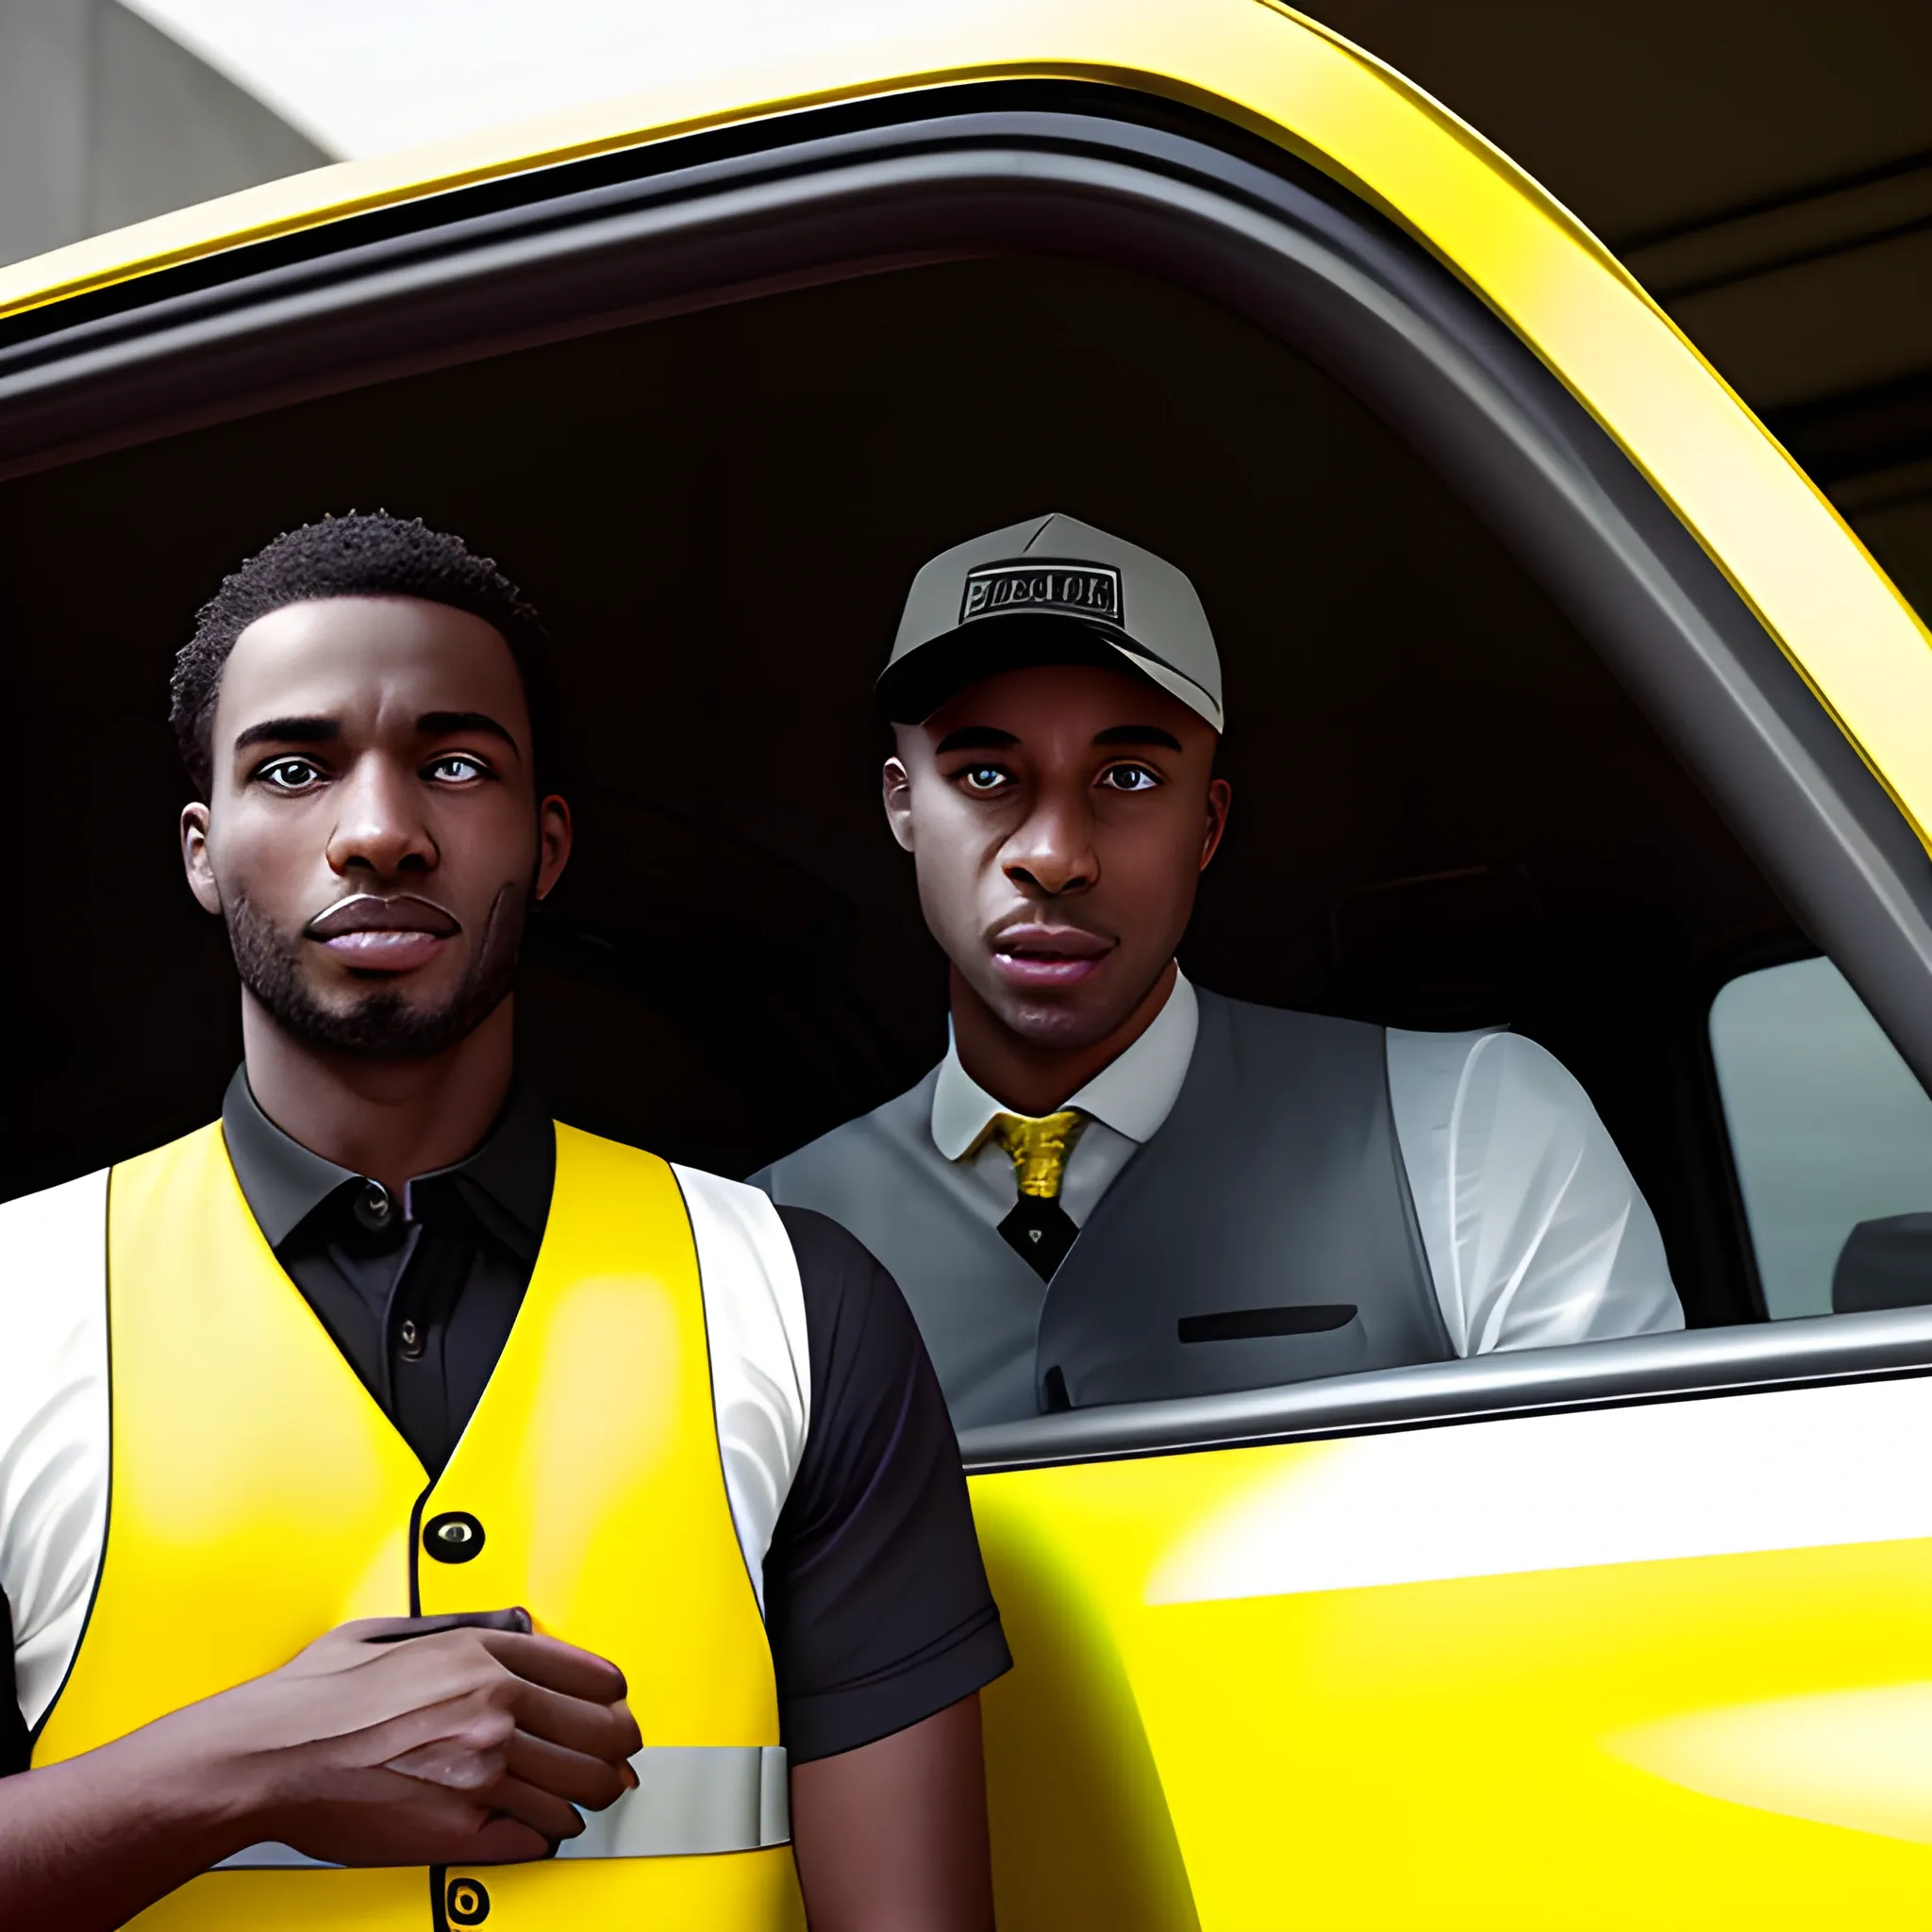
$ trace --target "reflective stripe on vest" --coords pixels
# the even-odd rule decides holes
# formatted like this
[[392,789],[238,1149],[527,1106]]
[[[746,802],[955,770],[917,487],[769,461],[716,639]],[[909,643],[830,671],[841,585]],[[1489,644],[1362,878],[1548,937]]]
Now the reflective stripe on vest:
[[[602,1812],[585,1815],[586,1831],[558,1846],[558,1858],[690,1856],[748,1851],[790,1842],[788,1758],[782,1747],[645,1747],[629,1759],[640,1784]],[[255,1845],[222,1861],[221,1869],[299,1866],[337,1870],[278,1842]]]
[[[433,1485],[273,1257],[242,1196],[216,1126],[113,1170],[108,1226],[112,1461],[108,1539],[98,1591],[75,1665],[35,1746],[36,1765],[70,1757],[282,1663],[324,1630],[351,1618],[408,1613],[412,1581],[422,1613],[525,1605],[541,1629],[617,1661],[644,1740],[639,1786],[548,1862],[459,1873],[321,1867],[262,1846],[187,1886],[136,1922],[142,1928],[411,1928],[489,1922],[493,1932],[607,1924],[761,1928],[803,1924],[785,1832],[784,1773],[770,1652],[724,1492],[715,1429],[698,1258],[676,1179],[659,1159],[559,1126],[550,1222],[511,1337],[450,1463]],[[481,1527],[459,1544],[431,1533],[452,1514]]]

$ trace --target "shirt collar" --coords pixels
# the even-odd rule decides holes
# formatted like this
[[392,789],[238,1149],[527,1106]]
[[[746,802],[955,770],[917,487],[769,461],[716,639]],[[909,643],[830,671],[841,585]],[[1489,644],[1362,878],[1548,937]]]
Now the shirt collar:
[[[1137,1144],[1149,1141],[1164,1122],[1178,1095],[1191,1059],[1198,1029],[1198,1001],[1187,976],[1177,969],[1174,984],[1159,1013],[1138,1039],[1065,1103],[1067,1108],[1078,1108]],[[964,1070],[949,1032],[948,1051],[939,1069],[932,1103],[931,1132],[939,1152],[950,1161],[963,1158],[995,1114],[1007,1110]]]
[[[527,1089],[517,1086],[485,1141],[460,1162],[411,1179],[406,1209],[414,1210],[417,1195],[429,1184],[447,1182],[483,1224],[522,1257],[534,1260],[547,1218],[555,1173],[555,1130],[547,1113]],[[225,1092],[221,1119],[225,1141],[244,1198],[272,1250],[279,1250],[300,1224],[346,1185],[365,1178],[312,1152],[273,1123],[255,1101],[243,1068],[238,1068]]]

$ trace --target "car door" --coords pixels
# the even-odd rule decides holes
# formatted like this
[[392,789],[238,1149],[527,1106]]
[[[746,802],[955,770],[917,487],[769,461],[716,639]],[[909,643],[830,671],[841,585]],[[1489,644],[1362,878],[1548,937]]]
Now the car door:
[[[1832,1314],[1830,1253],[1785,1319],[1427,1367],[1200,1403],[1151,1404],[972,1432],[964,1441],[978,1520],[1019,1664],[987,1698],[1002,1922],[1008,1924],[1413,1926],[1896,1924],[1921,1917],[1932,1825],[1932,1541],[1918,1473],[1932,1443],[1932,1314],[1914,1305]],[[1409,262],[1382,282],[1437,345],[1414,389],[1394,374],[1404,350],[1361,339],[1326,360],[1480,503],[1598,644],[1795,905],[1904,1089],[1924,1094],[1886,1037],[1927,1065],[1907,985],[1924,971],[1924,849],[1898,802],[1916,784],[1916,751],[1882,766],[1870,733],[1859,762],[1817,693],[1831,648],[1765,650],[1776,586],[1711,523],[1665,502],[1634,438],[1614,458],[1570,411],[1587,382],[1558,398],[1524,348]],[[1907,615],[1894,655],[1865,634],[1866,697],[1914,701],[1924,646]],[[1476,450],[1506,414],[1550,492],[1538,504]],[[1855,545],[1797,519],[1787,561],[1849,574]],[[1714,1132],[1779,1131],[1718,1080],[1707,1097]],[[1671,460],[1724,474],[1737,452],[1690,434]],[[1932,1148],[1891,1205],[1893,1218],[1932,1206]],[[1559,558],[1543,517],[1559,501],[1578,515]],[[1593,546],[1607,537],[1635,575],[1619,590]],[[1764,1254],[1763,1199],[1731,1232]],[[1853,908],[1860,873],[1889,902]],[[1754,489],[1748,461],[1732,472],[1739,502]],[[1835,645],[1858,630],[1848,598]],[[1867,558],[1868,587],[1899,608]]]
[[987,1696],[1002,1924],[1241,1926],[1915,1924],[1921,1914],[1932,1811],[1926,1723],[1932,1641],[1932,1511],[1918,1475],[1932,1441],[1932,1399],[1919,1375],[1932,1320],[1917,1311],[1814,1319],[1772,1335],[1710,1331],[1351,1380],[1354,1386],[1221,1402],[1218,1414],[1093,1416],[1083,1435],[1040,1426],[969,1441],[975,1511],[1019,1667]]

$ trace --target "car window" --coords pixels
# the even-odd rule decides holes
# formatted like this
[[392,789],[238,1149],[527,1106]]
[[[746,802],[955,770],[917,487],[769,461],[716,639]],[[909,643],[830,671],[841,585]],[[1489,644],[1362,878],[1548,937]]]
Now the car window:
[[1822,958],[1755,970],[1726,983],[1710,1008],[1710,1041],[1731,1148],[1768,1313],[1774,1319],[1932,1301],[1932,1102],[1835,964]]
[[[526,585],[554,626],[580,849],[522,953],[518,1024],[531,1084],[562,1118],[724,1174],[745,1174],[915,1087],[945,1049],[945,989],[900,853],[879,824],[874,681],[911,572],[950,541],[1058,506],[1184,565],[1210,612],[1236,707],[1224,758],[1237,813],[1185,941],[1191,980],[1257,1005],[1440,1034],[1509,1026],[1579,1081],[1654,1214],[1691,1334],[1623,1348],[1621,1375],[1706,1372],[1706,1341],[1746,1325],[1738,1372],[1761,1376],[1762,1310],[1699,1036],[1722,963],[1825,944],[1850,961],[1888,945],[1886,1026],[1932,1060],[1932,1008],[1897,949],[1918,945],[1932,988],[1932,879],[1912,829],[1691,533],[1537,359],[1466,288],[1331,189],[1200,151],[1241,193],[1208,225],[1196,193],[1128,268],[1092,247],[1087,165],[1099,122],[1081,118],[1047,251],[1029,213],[1006,249],[926,208],[927,133],[906,133],[904,223],[824,263],[790,212],[707,300],[741,203],[641,175],[623,193],[691,215],[686,241],[641,228],[611,313],[606,182],[584,189],[566,277],[550,192],[523,212],[539,275],[425,211],[425,235],[385,234],[428,279],[365,271],[349,229],[299,264],[233,252],[224,335],[279,346],[202,361],[171,323],[143,333],[140,378],[117,388],[91,376],[98,329],[149,325],[75,310],[69,337],[0,341],[0,546],[20,630],[65,641],[17,664],[21,784],[49,796],[104,759],[135,778],[125,798],[62,824],[89,929],[118,942],[24,963],[0,1195],[48,1184],[197,1126],[213,1113],[240,1052],[225,943],[183,893],[169,826],[183,793],[158,700],[169,657],[209,589],[248,547],[325,510],[375,502],[464,531]],[[934,460],[932,424],[997,421],[1046,364],[1074,371],[1049,440],[965,437]],[[375,351],[285,308],[297,269]],[[1787,1355],[1854,1346],[1848,1323],[1777,1337]],[[1067,131],[1050,115],[1014,165],[1032,182]],[[100,573],[101,530],[136,532],[128,569]],[[801,206],[797,158],[770,163],[785,210]],[[1473,1399],[1457,1363],[1434,1363],[1444,1402]],[[1008,207],[1008,163],[986,161],[988,210]],[[721,784],[717,730],[752,750]],[[58,361],[71,411],[48,415],[42,391]],[[1239,288],[1224,270],[1232,235],[1250,252]],[[435,278],[460,257],[473,300]],[[127,971],[125,933],[158,936]],[[1254,230],[1258,195],[1283,225]]]

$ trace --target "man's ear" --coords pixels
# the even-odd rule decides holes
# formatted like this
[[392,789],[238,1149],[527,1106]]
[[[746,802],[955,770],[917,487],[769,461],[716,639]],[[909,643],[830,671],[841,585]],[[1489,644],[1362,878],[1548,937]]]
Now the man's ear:
[[549,795],[539,806],[540,840],[540,860],[536,884],[536,896],[540,901],[547,897],[562,874],[572,849],[574,831],[570,808],[566,801],[558,795]]
[[191,890],[202,908],[212,915],[221,915],[224,909],[219,888],[213,873],[208,849],[209,813],[207,804],[196,802],[184,807],[181,816],[179,831],[184,868]]
[[1215,778],[1208,785],[1207,796],[1206,829],[1199,868],[1204,871],[1216,853],[1224,833],[1231,803],[1231,787],[1226,779]]
[[912,782],[907,767],[896,755],[885,760],[882,773],[882,799],[891,831],[901,848],[909,852],[914,848],[912,814]]

